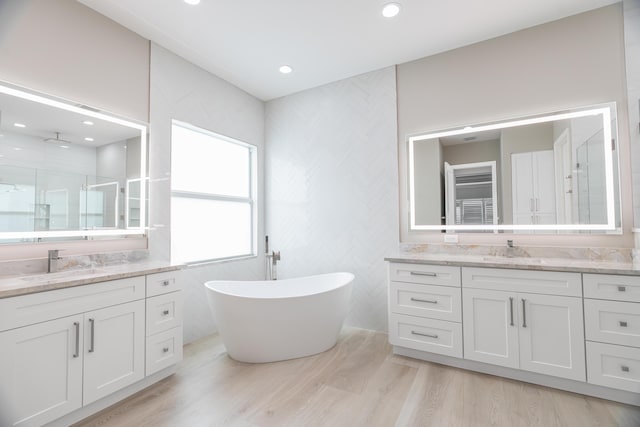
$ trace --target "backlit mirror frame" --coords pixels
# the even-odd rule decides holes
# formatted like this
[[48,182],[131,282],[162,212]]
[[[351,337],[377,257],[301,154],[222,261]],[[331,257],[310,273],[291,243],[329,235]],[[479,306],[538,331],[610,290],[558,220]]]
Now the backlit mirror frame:
[[[140,177],[144,177],[143,181],[147,181],[147,125],[119,117],[86,107],[72,104],[68,101],[48,95],[43,95],[0,81],[0,93],[20,98],[52,107],[82,115],[88,118],[97,119],[138,130],[140,134]],[[119,237],[141,235],[145,235],[147,231],[146,220],[146,203],[140,203],[140,222],[138,226],[130,227],[128,223],[121,229],[114,228],[106,229],[65,230],[53,231],[30,231],[0,232],[0,244],[3,240],[26,239],[70,238],[103,237]],[[147,185],[140,185],[139,194],[140,200],[146,200]]]
[[450,136],[502,129],[520,126],[595,115],[602,115],[604,141],[617,140],[617,129],[612,129],[612,118],[617,117],[616,104],[612,102],[587,107],[511,120],[455,128],[412,136],[408,138],[408,173],[409,195],[409,231],[470,231],[537,231],[598,231],[609,232],[618,230],[616,223],[615,179],[620,179],[614,176],[613,150],[612,145],[607,143],[603,144],[605,153],[604,159],[605,167],[606,212],[607,222],[599,224],[504,224],[491,225],[485,224],[449,225],[434,225],[416,224],[414,145],[416,142]]

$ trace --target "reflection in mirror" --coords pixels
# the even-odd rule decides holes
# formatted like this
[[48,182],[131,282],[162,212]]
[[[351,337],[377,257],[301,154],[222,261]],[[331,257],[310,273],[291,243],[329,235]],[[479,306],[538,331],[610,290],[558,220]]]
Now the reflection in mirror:
[[423,230],[493,232],[506,231],[521,232],[558,232],[615,231],[620,226],[618,164],[615,142],[617,138],[615,104],[607,104],[504,122],[479,125],[409,137],[409,184],[410,230]]
[[144,233],[147,203],[141,204],[139,200],[146,200],[146,172],[146,126],[53,98],[3,84],[0,88],[0,240],[4,243],[52,239],[85,238],[91,236],[119,236]]

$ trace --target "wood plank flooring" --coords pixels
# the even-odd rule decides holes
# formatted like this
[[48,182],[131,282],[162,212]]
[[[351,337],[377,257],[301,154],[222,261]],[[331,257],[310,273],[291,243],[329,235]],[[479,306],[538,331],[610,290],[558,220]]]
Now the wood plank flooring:
[[247,364],[234,361],[228,357],[219,336],[214,335],[185,346],[184,359],[176,374],[85,420],[75,426],[170,426],[174,427],[225,426],[239,427],[268,426],[448,426],[574,426],[578,427],[599,426],[640,427],[640,408],[538,386],[393,355],[385,333],[345,327],[336,346],[327,352],[307,358],[266,364]]

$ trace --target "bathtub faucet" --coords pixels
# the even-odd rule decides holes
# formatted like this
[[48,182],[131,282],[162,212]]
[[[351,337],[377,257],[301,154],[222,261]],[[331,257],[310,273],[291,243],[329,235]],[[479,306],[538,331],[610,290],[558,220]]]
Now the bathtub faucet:
[[277,261],[280,261],[281,257],[279,251],[274,251],[266,254],[266,260],[267,280],[277,280]]

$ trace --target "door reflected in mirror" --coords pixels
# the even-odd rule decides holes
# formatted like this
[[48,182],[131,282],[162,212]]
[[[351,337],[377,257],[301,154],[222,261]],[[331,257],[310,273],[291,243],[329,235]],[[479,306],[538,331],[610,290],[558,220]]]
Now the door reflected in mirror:
[[620,221],[618,165],[616,145],[617,133],[615,104],[606,104],[503,122],[477,125],[409,137],[409,204],[410,230],[466,231],[471,232],[619,232]]

